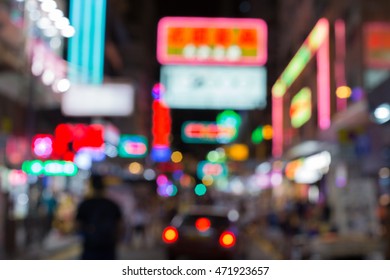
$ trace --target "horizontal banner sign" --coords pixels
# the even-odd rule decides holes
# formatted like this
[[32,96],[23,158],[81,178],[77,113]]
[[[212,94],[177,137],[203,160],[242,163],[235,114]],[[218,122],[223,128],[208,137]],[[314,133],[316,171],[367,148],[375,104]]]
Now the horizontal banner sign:
[[134,107],[134,89],[131,85],[123,84],[79,85],[76,84],[71,87],[69,91],[64,94],[61,103],[63,114],[67,116],[126,116],[132,114]]
[[213,109],[235,109],[239,110],[258,109],[263,109],[266,105],[266,70],[262,67],[219,67],[166,65],[161,67],[161,81],[165,88],[165,92],[162,98],[170,108]]

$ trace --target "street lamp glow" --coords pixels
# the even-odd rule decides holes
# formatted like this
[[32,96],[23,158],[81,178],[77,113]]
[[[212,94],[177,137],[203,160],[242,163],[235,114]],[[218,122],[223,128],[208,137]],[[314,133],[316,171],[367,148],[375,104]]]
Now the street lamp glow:
[[66,38],[70,38],[74,36],[75,34],[75,28],[73,26],[69,25],[65,27],[61,30],[61,32],[62,36]]
[[60,19],[64,16],[64,14],[60,9],[56,9],[52,11],[51,11],[48,16],[50,20],[54,21],[54,22]]
[[58,81],[56,86],[58,91],[62,93],[63,93],[69,90],[71,85],[69,80],[66,78],[64,78]]
[[388,103],[384,103],[377,107],[374,112],[374,116],[377,123],[382,124],[390,120],[390,106]]

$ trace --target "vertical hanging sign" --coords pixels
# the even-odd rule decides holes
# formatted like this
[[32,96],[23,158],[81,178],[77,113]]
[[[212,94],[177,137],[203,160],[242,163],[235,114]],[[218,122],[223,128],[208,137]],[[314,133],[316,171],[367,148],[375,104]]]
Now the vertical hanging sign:
[[68,52],[68,59],[70,68],[68,75],[71,82],[79,84],[101,84],[103,80],[104,50],[105,29],[106,19],[106,0],[70,0],[70,22],[75,28],[76,32],[74,36],[69,39]]

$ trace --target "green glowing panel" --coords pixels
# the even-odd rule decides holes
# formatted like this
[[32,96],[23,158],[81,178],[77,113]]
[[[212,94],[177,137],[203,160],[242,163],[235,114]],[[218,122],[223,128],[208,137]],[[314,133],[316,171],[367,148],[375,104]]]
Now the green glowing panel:
[[28,174],[36,175],[57,176],[74,176],[77,174],[78,170],[77,166],[73,162],[56,160],[41,161],[39,160],[33,160],[31,161],[25,161],[22,165],[22,170]]

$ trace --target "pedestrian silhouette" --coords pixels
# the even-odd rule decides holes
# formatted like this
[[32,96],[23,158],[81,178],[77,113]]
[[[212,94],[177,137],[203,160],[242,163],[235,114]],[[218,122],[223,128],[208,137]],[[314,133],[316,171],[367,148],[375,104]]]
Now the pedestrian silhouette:
[[99,175],[93,174],[91,177],[91,186],[93,190],[92,198],[88,198],[81,202],[78,208],[76,218],[77,228],[83,239],[83,249],[81,259],[96,260],[102,260],[117,259],[117,248],[122,231],[122,214],[120,208],[115,202],[110,199],[105,197],[105,185],[103,181],[103,177]]

